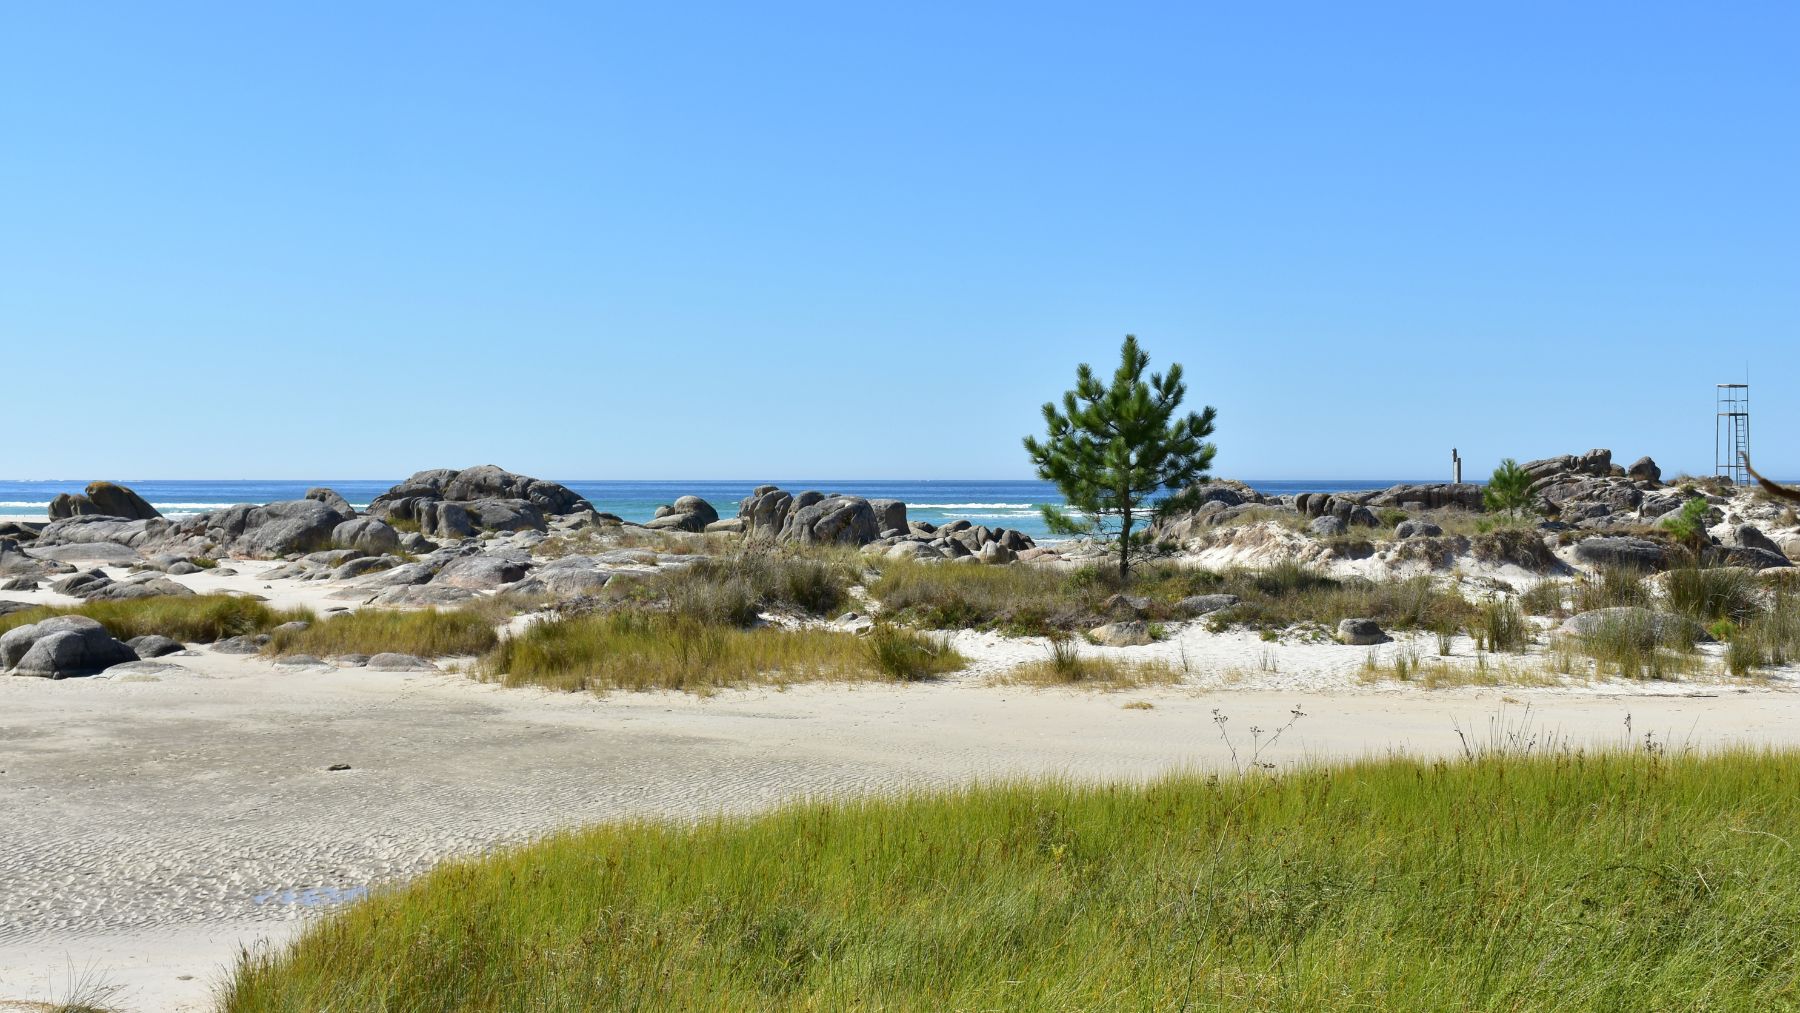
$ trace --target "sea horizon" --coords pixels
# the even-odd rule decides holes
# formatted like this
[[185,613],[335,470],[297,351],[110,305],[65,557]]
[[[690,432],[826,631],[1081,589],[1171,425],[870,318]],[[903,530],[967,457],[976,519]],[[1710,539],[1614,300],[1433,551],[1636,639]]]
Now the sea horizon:
[[[1016,529],[1037,539],[1048,535],[1039,510],[1043,505],[1062,506],[1066,501],[1051,483],[1032,479],[741,479],[600,480],[554,479],[586,497],[598,509],[638,523],[653,518],[656,507],[683,495],[698,495],[712,504],[722,516],[735,516],[738,502],[759,485],[776,485],[795,492],[807,489],[873,498],[892,498],[907,502],[909,519],[938,523],[961,518],[990,527]],[[211,511],[237,503],[262,503],[299,498],[311,487],[331,487],[359,510],[404,478],[385,479],[108,479],[133,488],[165,516],[177,518]],[[88,479],[0,480],[0,520],[47,521],[49,502],[59,493],[81,493]],[[1444,479],[1241,479],[1246,484],[1267,495],[1370,490],[1404,483],[1440,481]]]

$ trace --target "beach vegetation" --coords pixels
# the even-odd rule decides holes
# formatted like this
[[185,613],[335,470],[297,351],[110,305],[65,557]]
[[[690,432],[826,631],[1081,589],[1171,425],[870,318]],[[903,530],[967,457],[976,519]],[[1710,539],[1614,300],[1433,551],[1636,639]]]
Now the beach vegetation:
[[273,655],[309,654],[321,657],[349,654],[401,653],[427,657],[478,655],[492,648],[497,642],[495,607],[403,611],[387,609],[368,609],[339,613],[300,629],[277,630],[264,652]]
[[273,609],[264,602],[247,596],[214,594],[187,596],[163,596],[115,601],[96,601],[74,606],[47,606],[25,610],[0,617],[0,632],[60,615],[82,615],[100,622],[114,638],[124,640],[147,635],[161,635],[183,643],[210,643],[231,637],[266,633],[284,623],[314,618],[310,609]]
[[1513,458],[1504,458],[1494,470],[1487,485],[1483,489],[1483,506],[1488,511],[1514,517],[1521,517],[1530,512],[1533,506],[1533,479]]
[[504,639],[482,657],[476,669],[480,678],[510,686],[537,685],[570,691],[675,690],[701,693],[749,685],[778,685],[814,681],[878,681],[919,678],[961,668],[965,660],[952,650],[918,642],[905,645],[906,631],[886,631],[883,648],[870,648],[854,634],[824,629],[768,627],[752,629],[708,621],[687,614],[628,608],[543,619]]
[[309,923],[291,945],[243,953],[220,998],[228,1013],[338,1009],[595,1009],[1345,1009],[1404,1010],[1783,1009],[1800,1005],[1800,842],[1800,754],[1743,750],[1698,756],[1640,736],[1630,748],[1576,751],[1531,728],[1465,732],[1466,756],[1450,760],[1374,759],[1338,766],[1256,764],[1233,776],[1184,775],[1142,784],[1018,783],[834,802],[797,802],[763,815],[613,823],[458,862]]
[[1116,546],[1120,581],[1128,580],[1132,553],[1145,542],[1136,526],[1148,518],[1154,498],[1171,493],[1155,507],[1160,514],[1192,507],[1184,491],[1206,478],[1217,448],[1205,439],[1213,433],[1216,410],[1209,405],[1200,412],[1178,413],[1187,393],[1181,363],[1172,363],[1167,373],[1145,375],[1150,359],[1129,334],[1121,345],[1120,362],[1110,384],[1103,384],[1086,362],[1078,366],[1075,388],[1064,393],[1061,405],[1050,401],[1041,407],[1047,429],[1043,441],[1027,435],[1022,442],[1040,477],[1057,485],[1069,507],[1043,506],[1044,521],[1053,533],[1111,539]]

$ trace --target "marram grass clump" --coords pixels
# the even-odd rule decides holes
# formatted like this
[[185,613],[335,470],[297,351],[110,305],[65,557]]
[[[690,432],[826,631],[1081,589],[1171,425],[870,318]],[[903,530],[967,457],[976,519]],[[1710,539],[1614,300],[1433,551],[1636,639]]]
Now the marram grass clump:
[[221,1000],[229,1013],[317,1010],[566,1010],[639,1009],[870,1010],[1771,1010],[1800,1004],[1800,826],[1800,754],[1737,752],[1705,758],[1638,752],[1489,755],[1443,763],[1396,759],[1239,777],[1176,777],[1145,786],[1022,785],[788,808],[757,818],[609,825],[484,858],[456,863],[314,924],[288,949],[242,959]]
[[336,615],[301,630],[285,630],[275,633],[266,650],[272,654],[307,654],[321,656],[392,652],[432,657],[482,654],[496,645],[495,618],[485,610],[473,609],[400,611],[376,609],[365,609]]
[[305,609],[277,610],[253,598],[221,594],[186,596],[164,596],[118,601],[97,601],[71,607],[44,607],[31,609],[0,617],[0,632],[59,615],[82,615],[100,622],[114,638],[125,640],[145,635],[161,635],[186,643],[209,643],[234,636],[260,634],[289,621],[313,619],[313,614]]
[[480,661],[481,677],[509,685],[542,685],[565,690],[678,690],[704,692],[745,685],[917,678],[962,667],[963,658],[907,631],[882,632],[875,648],[852,634],[825,629],[768,627],[747,629],[679,614],[625,609],[579,616],[547,618],[502,641]]

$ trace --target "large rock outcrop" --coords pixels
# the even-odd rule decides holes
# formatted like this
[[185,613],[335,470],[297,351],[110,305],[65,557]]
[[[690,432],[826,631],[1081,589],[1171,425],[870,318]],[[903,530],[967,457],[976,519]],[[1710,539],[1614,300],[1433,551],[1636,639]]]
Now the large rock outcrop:
[[127,645],[117,640],[97,621],[83,616],[70,615],[56,617],[13,629],[0,637],[0,669],[10,669],[16,675],[58,679],[70,676],[95,674],[111,666],[138,660],[137,654]]
[[561,484],[512,473],[489,464],[461,470],[439,469],[418,472],[371,501],[367,515],[391,523],[396,520],[416,522],[426,535],[447,538],[467,537],[486,531],[547,530],[546,517],[592,510],[590,502]]
[[716,509],[706,500],[697,496],[685,495],[676,499],[673,503],[658,507],[652,520],[645,523],[644,527],[660,530],[675,530],[699,533],[720,519]]
[[805,544],[834,543],[860,546],[873,542],[882,535],[875,511],[868,500],[861,497],[830,495],[815,491],[806,491],[793,495],[773,486],[760,486],[741,502],[739,514],[746,535],[752,538]]
[[58,494],[49,505],[48,514],[52,521],[78,516],[101,516],[121,518],[127,520],[142,520],[161,517],[160,512],[129,487],[106,481],[94,481],[87,486],[84,494]]

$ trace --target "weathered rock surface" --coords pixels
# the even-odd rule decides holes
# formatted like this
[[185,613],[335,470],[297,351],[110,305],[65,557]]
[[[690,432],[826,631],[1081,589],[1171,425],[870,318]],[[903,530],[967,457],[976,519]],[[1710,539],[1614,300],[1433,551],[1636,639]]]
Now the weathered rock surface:
[[643,526],[658,530],[676,530],[692,532],[703,532],[720,519],[716,509],[707,501],[697,496],[687,495],[676,499],[674,503],[658,508],[655,517]]
[[1111,647],[1139,646],[1149,644],[1152,640],[1147,623],[1142,620],[1129,620],[1102,625],[1092,629],[1089,634],[1099,645]]
[[141,520],[161,517],[160,513],[139,495],[127,487],[112,482],[96,481],[87,486],[84,494],[58,494],[49,505],[49,519],[55,520],[84,515],[106,516],[128,520]]
[[1191,596],[1180,600],[1176,606],[1181,613],[1190,617],[1196,617],[1227,609],[1240,603],[1240,598],[1234,594],[1217,593]]
[[437,666],[425,659],[412,655],[396,653],[380,653],[369,657],[365,667],[374,671],[437,671]]
[[111,636],[99,622],[82,616],[59,616],[12,630],[0,637],[0,668],[10,668],[17,675],[58,679],[71,676],[95,674],[111,666],[137,660],[137,656],[130,647]]
[[471,556],[458,559],[443,567],[433,579],[434,584],[469,590],[490,590],[522,580],[532,567],[529,560],[518,555],[492,554]]
[[375,554],[391,552],[400,549],[400,534],[387,523],[375,518],[364,516],[345,521],[335,526],[331,538],[332,542],[341,546]]
[[156,658],[184,651],[185,646],[169,637],[151,634],[133,638],[126,643],[140,659]]
[[232,555],[256,558],[272,558],[296,552],[309,552],[328,546],[337,526],[351,519],[319,500],[302,499],[261,504],[238,504],[195,519],[194,526]]
[[1598,536],[1584,539],[1576,545],[1574,553],[1578,561],[1591,566],[1659,570],[1667,567],[1667,552],[1660,544],[1643,538],[1620,536]]
[[307,490],[302,498],[322,502],[339,514],[347,518],[353,518],[357,517],[357,512],[343,496],[334,490],[326,487],[316,487]]
[[1390,638],[1375,620],[1366,618],[1350,618],[1339,621],[1337,631],[1338,640],[1343,644],[1359,646],[1368,646],[1389,642]]
[[588,501],[563,485],[510,472],[493,465],[483,465],[462,470],[438,469],[419,472],[372,500],[367,514],[379,518],[418,521],[424,531],[438,537],[454,538],[467,537],[479,530],[546,530],[545,517],[590,512],[594,509]]

